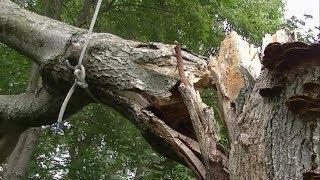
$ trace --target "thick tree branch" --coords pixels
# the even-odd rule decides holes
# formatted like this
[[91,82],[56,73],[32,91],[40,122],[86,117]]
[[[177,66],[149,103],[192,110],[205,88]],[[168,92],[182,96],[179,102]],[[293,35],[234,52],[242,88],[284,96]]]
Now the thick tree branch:
[[[5,175],[6,179],[20,179],[24,177],[27,168],[27,164],[32,155],[33,149],[35,145],[35,142],[38,138],[40,130],[40,127],[35,128],[33,129],[31,128],[22,133],[18,139],[18,135],[26,127],[15,127],[20,130],[16,131],[12,131],[3,132],[8,134],[3,134],[0,138],[6,140],[6,137],[11,137],[11,143],[9,144],[0,146],[2,148],[3,148],[0,152],[9,152],[7,153],[3,153],[3,156],[0,161],[4,161],[3,160],[14,146],[15,146],[14,150],[12,151],[7,163]],[[25,93],[36,94],[39,89],[41,85],[41,80],[39,72],[39,68],[37,64],[33,63],[27,88]],[[17,135],[12,135],[12,133],[16,133]]]
[[[178,73],[174,70],[177,64],[173,45],[167,45],[159,43],[147,44],[126,40],[110,34],[102,33],[92,35],[83,64],[86,68],[88,85],[91,91],[103,103],[116,109],[138,127],[145,138],[154,140],[148,142],[158,149],[166,147],[162,153],[178,161],[183,161],[191,167],[197,173],[201,172],[201,160],[189,155],[194,151],[187,146],[178,146],[181,140],[173,141],[164,134],[168,134],[165,129],[159,131],[154,126],[154,122],[150,120],[158,118],[171,128],[189,138],[196,139],[187,110],[177,89]],[[7,0],[4,0],[0,5],[5,10],[0,12],[0,20],[3,30],[15,29],[17,31],[4,31],[0,36],[2,42],[25,54],[39,65],[44,87],[49,93],[42,91],[38,94],[34,95],[27,94],[7,97],[2,95],[3,102],[0,106],[0,111],[4,119],[1,125],[2,130],[8,130],[10,122],[15,122],[24,127],[47,124],[56,119],[57,111],[60,107],[61,95],[65,95],[66,91],[74,81],[73,72],[66,64],[66,58],[72,65],[76,64],[81,48],[84,30],[78,29],[63,23],[48,19],[21,9]],[[190,83],[194,83],[199,87],[204,87],[210,83],[210,73],[207,68],[207,63],[204,59],[182,50],[181,55],[184,62],[186,72],[193,77]],[[84,95],[79,91],[80,95],[71,97],[73,102],[69,103],[70,113],[74,113],[87,103],[83,100]],[[51,94],[58,94],[59,99],[54,99]],[[23,118],[33,116],[30,122]],[[5,105],[10,107],[10,111],[3,108]],[[39,47],[39,41],[43,43]]]
[[[28,166],[30,160],[38,139],[41,131],[41,127],[37,127],[35,128],[30,128],[21,134],[19,139],[18,139],[14,149],[8,159],[6,169],[5,175],[5,179],[14,179],[16,180],[25,178],[25,176]],[[42,87],[42,80],[40,76],[40,70],[39,66],[35,63],[33,63],[27,88],[25,93],[32,93],[36,94]],[[47,16],[59,20],[61,17],[62,6],[63,0],[45,0],[44,14]],[[20,1],[21,4],[25,3],[24,1]],[[7,146],[7,149],[10,149],[10,146]]]
[[31,159],[33,151],[36,145],[36,142],[41,131],[41,127],[37,127],[35,128],[31,128],[22,133],[14,150],[11,154],[7,163],[6,171],[5,174],[5,178],[8,179],[17,180],[25,178],[26,171],[28,166],[28,164]]
[[58,21],[53,20],[47,17],[41,16],[34,13],[30,12],[7,0],[2,0],[0,4],[1,11],[0,12],[0,39],[2,43],[4,43],[20,52],[28,57],[34,61],[39,65],[43,62],[47,60],[51,59],[59,55],[63,52],[66,45],[68,41],[73,34],[79,33],[85,31],[75,27],[67,25]]
[[[52,117],[56,117],[62,102],[63,97],[59,97],[51,95],[44,90],[42,90],[36,94],[30,93],[18,95],[0,95],[0,108],[1,130],[6,128],[10,128],[10,124],[18,124],[25,127],[32,126],[39,126],[49,124],[51,124],[56,120]],[[79,99],[79,94],[77,99],[77,96],[68,108],[71,108],[67,111],[70,113],[76,111],[89,103],[91,101],[84,98]],[[29,119],[28,122],[24,120]]]
[[[1,154],[0,158],[0,162],[3,162],[5,159],[11,152],[15,146],[19,138],[21,133],[29,127],[37,127],[42,125],[51,124],[55,122],[63,100],[63,97],[55,96],[51,95],[43,89],[36,94],[32,93],[28,93],[19,95],[1,95],[0,98],[0,150]],[[65,118],[78,111],[92,101],[88,98],[84,98],[87,96],[82,96],[81,98],[77,97],[72,100],[67,109],[67,113]]]

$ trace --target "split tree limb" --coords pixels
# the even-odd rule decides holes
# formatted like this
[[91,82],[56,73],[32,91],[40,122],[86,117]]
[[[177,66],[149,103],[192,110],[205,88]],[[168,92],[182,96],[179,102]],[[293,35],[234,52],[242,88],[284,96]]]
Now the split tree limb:
[[175,49],[177,56],[179,74],[182,82],[179,87],[179,91],[181,92],[184,102],[188,109],[195,132],[196,133],[203,159],[206,166],[206,175],[201,177],[208,179],[229,179],[229,175],[227,169],[222,162],[223,159],[228,159],[222,156],[222,154],[218,153],[218,147],[217,149],[219,135],[218,132],[219,128],[214,118],[213,111],[211,108],[207,107],[202,102],[200,96],[186,78],[184,71],[183,61],[181,55],[181,46],[178,44]]
[[[177,62],[173,46],[159,43],[147,44],[123,39],[108,33],[93,33],[84,62],[87,74],[87,80],[91,92],[104,104],[113,107],[140,129],[145,139],[161,153],[182,163],[187,164],[198,174],[204,175],[202,162],[194,154],[198,152],[179,139],[172,140],[170,133],[165,133],[166,130],[158,131],[151,120],[157,118],[161,120],[169,127],[189,138],[196,139],[187,110],[177,89],[178,81],[178,75],[175,69]],[[72,72],[65,63],[65,51],[69,42],[75,39],[73,50],[67,58],[71,64],[75,63],[83,43],[81,39],[85,36],[85,30],[81,29],[31,13],[15,5],[7,0],[3,0],[0,4],[0,8],[4,10],[0,12],[0,24],[3,31],[0,35],[0,41],[24,54],[39,65],[45,90],[36,95],[21,95],[6,97],[2,97],[11,107],[10,113],[0,107],[0,114],[4,114],[5,122],[14,121],[27,127],[49,124],[55,121],[61,104],[49,95],[57,93],[57,97],[63,96],[74,81]],[[205,87],[210,80],[207,62],[203,59],[186,51],[182,51],[181,55],[184,62],[185,69],[194,77],[192,83],[201,82],[201,86]],[[83,101],[86,96],[81,92],[70,100],[75,102],[73,108],[71,101],[70,114],[74,113],[87,103]],[[16,105],[21,104],[23,113],[11,114],[15,111],[20,112]],[[1,128],[8,131],[8,123],[2,123]],[[35,116],[30,122],[23,117]],[[31,114],[27,110],[26,105],[31,105]],[[12,98],[17,104],[9,104]],[[161,148],[165,150],[160,152]]]

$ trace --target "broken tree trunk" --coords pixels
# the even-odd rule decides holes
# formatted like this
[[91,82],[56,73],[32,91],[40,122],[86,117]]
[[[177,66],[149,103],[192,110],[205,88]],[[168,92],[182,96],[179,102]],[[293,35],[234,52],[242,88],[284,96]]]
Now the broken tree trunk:
[[[306,121],[306,111],[314,116],[318,109],[315,97],[304,97],[303,87],[310,87],[310,83],[318,84],[319,68],[312,66],[303,66],[294,59],[296,69],[292,70],[283,59],[294,58],[286,51],[279,54],[281,62],[275,69],[264,69],[259,76],[261,66],[257,54],[249,50],[249,46],[236,33],[231,33],[221,45],[219,56],[208,61],[203,58],[185,51],[181,52],[186,77],[196,90],[214,85],[219,93],[222,116],[229,135],[231,147],[228,164],[221,161],[216,165],[226,173],[229,171],[231,179],[301,179],[304,173],[315,173],[319,171],[316,165],[319,160],[317,156],[319,147],[317,142],[319,133],[316,118]],[[180,83],[178,73],[175,69],[177,64],[174,46],[157,43],[148,44],[123,39],[110,34],[96,33],[92,35],[84,62],[90,91],[106,105],[113,107],[137,126],[146,140],[160,153],[190,167],[200,178],[215,177],[213,169],[205,167],[212,162],[207,159],[214,159],[219,154],[227,156],[225,152],[217,148],[213,118],[211,126],[198,126],[191,110],[185,104],[178,88]],[[0,4],[0,40],[28,57],[39,65],[45,91],[33,96],[29,95],[0,96],[0,107],[1,131],[10,134],[11,130],[54,123],[59,110],[59,104],[74,81],[72,70],[65,64],[67,59],[72,65],[76,64],[86,31],[24,10],[7,0],[2,0]],[[68,111],[70,115],[92,101],[83,90],[77,89],[76,95],[72,97]],[[309,58],[313,51],[308,47],[301,52]],[[301,110],[297,102],[304,102],[308,110]],[[290,71],[290,76],[279,75],[279,70]],[[1,132],[0,140],[10,137]],[[33,115],[33,121],[22,121]],[[211,137],[202,142],[202,137],[208,137],[207,131]],[[312,59],[309,64],[319,65]],[[281,49],[292,49],[281,45]],[[201,115],[197,109],[193,114]],[[255,69],[253,63],[260,67]]]
[[[272,61],[281,61],[274,70],[265,68],[261,72],[260,76],[256,77],[253,69],[247,66],[246,61],[255,61],[256,58],[252,58],[254,53],[244,41],[239,39],[239,36],[231,33],[222,43],[218,59],[211,62],[210,64],[213,74],[215,74],[218,84],[219,97],[224,119],[227,126],[230,138],[231,144],[229,167],[231,179],[301,179],[311,173],[316,173],[320,171],[316,164],[320,164],[318,155],[319,149],[319,126],[310,126],[310,116],[315,124],[318,124],[317,107],[313,108],[312,113],[298,114],[292,111],[288,105],[288,100],[300,95],[305,95],[309,93],[302,90],[306,83],[319,83],[320,72],[316,63],[312,63],[314,58],[320,59],[319,50],[319,46],[311,46],[309,51],[300,47],[296,47],[296,43],[290,44],[285,44],[280,48],[276,49],[269,46],[265,52],[264,59],[272,55]],[[285,32],[279,31],[270,40],[281,42],[291,41]],[[289,63],[284,70],[282,65],[288,61],[294,62],[299,58],[299,62],[303,62],[310,65],[308,67]],[[294,104],[293,107],[304,107],[304,104]],[[318,91],[313,96],[319,96]],[[286,69],[292,70],[289,74]]]

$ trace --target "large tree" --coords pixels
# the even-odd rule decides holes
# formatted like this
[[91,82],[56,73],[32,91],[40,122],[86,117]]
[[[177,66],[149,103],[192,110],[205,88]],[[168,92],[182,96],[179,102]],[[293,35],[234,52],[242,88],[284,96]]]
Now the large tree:
[[[92,37],[84,62],[87,73],[86,79],[93,94],[103,104],[114,108],[133,123],[140,131],[143,136],[158,152],[188,166],[201,178],[209,177],[222,178],[230,177],[235,179],[239,178],[272,179],[299,179],[307,172],[316,172],[318,145],[314,142],[318,139],[317,116],[317,99],[313,97],[312,90],[318,87],[319,71],[316,67],[306,66],[298,60],[306,55],[312,60],[308,65],[315,64],[317,46],[310,47],[303,44],[285,45],[273,44],[266,53],[270,61],[281,61],[280,66],[275,68],[266,61],[266,67],[258,77],[258,72],[250,64],[257,61],[257,55],[235,33],[231,33],[222,43],[218,57],[207,60],[184,50],[180,51],[176,46],[157,43],[148,44],[123,39],[111,34],[95,33]],[[2,0],[0,6],[1,42],[27,56],[40,67],[40,74],[44,85],[35,92],[18,95],[2,95],[0,103],[1,134],[0,145],[2,159],[11,151],[20,133],[28,128],[54,123],[64,97],[70,86],[74,81],[73,73],[67,64],[66,60],[76,65],[86,31],[27,11],[7,0]],[[193,86],[197,89],[212,88],[218,91],[220,107],[230,140],[230,151],[221,147],[217,142],[215,120],[207,121],[212,112],[204,106],[193,90]],[[66,113],[67,117],[93,101],[84,90],[78,89],[68,106]],[[183,71],[185,69],[187,82],[180,86],[180,77],[184,80]],[[286,59],[294,59],[293,64],[288,63]],[[175,67],[179,66],[180,76]],[[182,63],[186,67],[181,71]],[[307,93],[308,96],[298,96]],[[177,59],[183,60],[178,64]]]

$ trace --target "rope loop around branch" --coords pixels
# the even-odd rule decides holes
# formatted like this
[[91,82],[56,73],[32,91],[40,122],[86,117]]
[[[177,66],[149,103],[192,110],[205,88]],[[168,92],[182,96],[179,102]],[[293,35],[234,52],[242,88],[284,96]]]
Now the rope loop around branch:
[[86,81],[85,80],[86,74],[85,69],[83,65],[77,65],[75,68],[74,72],[75,82],[75,83],[77,86],[86,89],[84,88],[88,88],[88,85]]
[[[77,86],[85,89],[92,98],[98,102],[96,98],[92,95],[88,88],[88,84],[85,80],[86,74],[84,66],[82,64],[86,50],[87,47],[90,39],[91,39],[91,35],[94,27],[95,21],[96,23],[98,13],[101,6],[102,0],[98,0],[90,25],[89,29],[85,38],[85,42],[81,51],[80,56],[78,61],[78,65],[74,68],[74,74],[75,82],[73,85],[70,89],[60,109],[60,110],[57,122],[57,131],[61,130],[63,126],[62,122],[64,113],[66,109],[66,107],[69,101]],[[70,64],[66,61],[68,66],[70,67]]]

